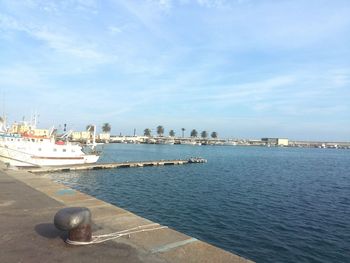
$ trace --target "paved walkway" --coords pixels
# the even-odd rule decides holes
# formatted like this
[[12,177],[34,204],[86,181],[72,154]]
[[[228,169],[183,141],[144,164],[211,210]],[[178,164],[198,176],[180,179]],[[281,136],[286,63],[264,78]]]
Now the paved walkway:
[[82,262],[86,263],[93,262],[154,262],[251,262],[240,257],[170,229],[164,229],[132,235],[128,238],[121,238],[101,244],[85,246],[70,246],[64,243],[67,234],[56,229],[53,224],[53,217],[59,209],[69,206],[85,206],[91,210],[94,224],[93,229],[94,234],[103,234],[123,230],[137,226],[152,223],[148,220],[140,217],[127,211],[51,181],[51,179],[21,171],[14,171],[4,170],[0,163],[0,263],[25,262]]

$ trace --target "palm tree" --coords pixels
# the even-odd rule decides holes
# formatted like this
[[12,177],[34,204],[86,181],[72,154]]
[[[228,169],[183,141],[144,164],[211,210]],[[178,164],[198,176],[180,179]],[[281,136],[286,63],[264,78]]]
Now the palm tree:
[[111,130],[111,125],[108,123],[104,123],[102,127],[102,131],[105,133],[109,133]]
[[212,132],[211,135],[212,138],[215,139],[219,136],[218,135],[217,132]]
[[182,138],[184,138],[184,134],[185,128],[181,128],[182,132]]
[[197,137],[198,133],[195,129],[193,129],[190,134],[191,137]]
[[144,131],[144,135],[148,137],[152,136],[151,135],[151,130],[148,128],[147,127]]
[[91,124],[90,124],[86,126],[86,131],[93,133],[95,129],[95,126]]
[[207,138],[208,134],[207,131],[203,131],[201,132],[201,136],[203,139]]
[[164,130],[163,126],[159,125],[157,128],[157,133],[159,136],[163,136],[164,132]]
[[175,135],[175,134],[174,130],[170,130],[169,135],[170,137],[174,137]]

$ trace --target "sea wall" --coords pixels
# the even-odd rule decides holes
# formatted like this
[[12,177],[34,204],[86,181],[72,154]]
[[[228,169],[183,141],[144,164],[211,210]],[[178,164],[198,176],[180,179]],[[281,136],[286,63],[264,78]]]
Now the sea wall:
[[101,244],[73,247],[64,243],[66,233],[60,231],[55,228],[52,222],[55,213],[63,207],[76,206],[88,207],[92,211],[93,229],[94,234],[106,234],[152,223],[150,220],[140,217],[126,210],[110,204],[55,182],[43,175],[32,174],[25,171],[8,170],[1,163],[0,170],[0,230],[2,234],[0,238],[0,243],[2,250],[0,257],[0,262],[132,262],[252,262],[248,260],[169,228],[160,229],[154,231],[138,233],[123,237]]

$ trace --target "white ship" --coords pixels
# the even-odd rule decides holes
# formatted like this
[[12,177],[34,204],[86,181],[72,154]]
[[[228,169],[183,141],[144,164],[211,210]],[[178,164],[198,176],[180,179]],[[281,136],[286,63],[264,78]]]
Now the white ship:
[[11,166],[24,167],[56,166],[65,165],[70,165],[91,163],[95,163],[99,158],[99,154],[91,148],[89,152],[86,152],[80,144],[69,142],[67,138],[67,135],[59,137],[56,136],[53,129],[50,131],[48,130],[36,129],[35,125],[30,125],[24,122],[12,125],[12,128],[6,128],[4,121],[0,117],[0,161],[1,161]]
[[193,145],[202,145],[201,142],[198,142],[194,140],[182,140],[181,139],[180,144]]

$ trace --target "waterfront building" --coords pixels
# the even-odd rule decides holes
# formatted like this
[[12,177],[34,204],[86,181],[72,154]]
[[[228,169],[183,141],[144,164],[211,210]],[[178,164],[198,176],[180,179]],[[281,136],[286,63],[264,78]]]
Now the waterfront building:
[[23,123],[15,123],[12,125],[11,126],[9,130],[9,133],[17,134],[18,133],[24,134],[25,133],[36,136],[49,136],[49,132],[50,133],[48,129],[39,129],[34,126],[36,125],[31,125],[25,122],[21,122]]
[[85,141],[89,139],[90,139],[91,135],[91,133],[87,131],[79,131],[81,132],[75,131],[77,132],[72,132],[70,136],[73,141]]
[[289,144],[289,140],[286,138],[278,138],[277,141],[277,145],[280,146],[288,146]]
[[260,140],[266,144],[266,145],[283,146],[288,146],[289,144],[289,140],[286,138],[263,138]]
[[98,136],[98,140],[105,141],[109,141],[111,136],[110,137],[110,133],[100,133]]

